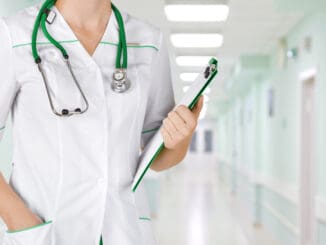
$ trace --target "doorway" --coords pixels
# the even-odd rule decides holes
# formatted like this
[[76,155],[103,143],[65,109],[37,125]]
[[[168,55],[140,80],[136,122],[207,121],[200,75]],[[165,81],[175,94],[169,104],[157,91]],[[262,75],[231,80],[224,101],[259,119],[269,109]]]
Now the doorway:
[[300,194],[299,196],[300,200],[299,204],[300,240],[300,245],[314,245],[315,243],[316,226],[315,211],[315,157],[315,111],[315,74],[302,78],[302,93],[301,116],[301,153],[300,176]]

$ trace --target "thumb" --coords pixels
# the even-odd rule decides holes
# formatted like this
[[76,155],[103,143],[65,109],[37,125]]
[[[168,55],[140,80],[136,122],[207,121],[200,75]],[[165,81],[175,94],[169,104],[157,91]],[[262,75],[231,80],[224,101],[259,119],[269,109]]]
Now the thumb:
[[203,107],[204,101],[204,97],[201,95],[196,104],[192,110],[193,113],[198,120],[201,111]]

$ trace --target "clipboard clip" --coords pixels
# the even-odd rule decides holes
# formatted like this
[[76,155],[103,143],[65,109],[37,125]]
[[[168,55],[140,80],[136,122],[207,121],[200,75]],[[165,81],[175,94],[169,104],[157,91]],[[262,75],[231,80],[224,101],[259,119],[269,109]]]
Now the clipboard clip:
[[211,74],[211,73],[215,72],[217,68],[217,64],[211,60],[210,63],[210,65],[206,67],[205,71],[204,72],[204,76],[206,80]]

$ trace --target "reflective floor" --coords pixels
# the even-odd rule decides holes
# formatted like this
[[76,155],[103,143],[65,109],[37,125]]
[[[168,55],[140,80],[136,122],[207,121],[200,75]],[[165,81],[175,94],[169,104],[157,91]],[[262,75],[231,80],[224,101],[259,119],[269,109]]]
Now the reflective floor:
[[190,156],[183,163],[170,170],[163,179],[160,185],[160,195],[158,211],[158,215],[154,222],[158,241],[158,245],[247,245],[251,244],[277,245],[279,244],[261,227],[254,227],[248,220],[246,213],[242,211],[241,204],[230,193],[223,184],[219,182],[217,167],[214,163],[214,158],[205,156]]

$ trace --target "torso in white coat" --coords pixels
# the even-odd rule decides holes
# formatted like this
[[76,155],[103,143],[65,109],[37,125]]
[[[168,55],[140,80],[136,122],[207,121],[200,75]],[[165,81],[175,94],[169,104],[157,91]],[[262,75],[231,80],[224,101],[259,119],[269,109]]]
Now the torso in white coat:
[[[119,39],[117,21],[112,13],[104,35],[94,54],[90,56],[71,30],[58,10],[54,7],[57,16],[52,24],[47,24],[49,32],[63,45],[68,52],[74,72],[89,102],[89,109],[86,113],[69,117],[57,117],[51,110],[43,81],[31,53],[31,36],[34,23],[40,3],[0,20],[0,137],[4,129],[8,113],[12,112],[14,152],[13,157],[13,170],[10,179],[10,184],[31,210],[46,222],[40,226],[11,233],[5,232],[4,245],[98,245],[102,235],[104,245],[151,245],[155,244],[147,199],[144,188],[141,184],[134,194],[131,190],[131,184],[136,170],[140,147],[144,146],[160,125],[167,114],[175,105],[168,57],[165,40],[160,29],[121,10],[124,21],[128,46],[128,76],[132,83],[132,88],[126,93],[116,93],[111,90],[112,75],[115,69],[116,52]],[[48,78],[55,104],[58,109],[63,107],[74,108],[82,105],[83,101],[70,76],[60,53],[43,35],[40,30],[37,46]]]

